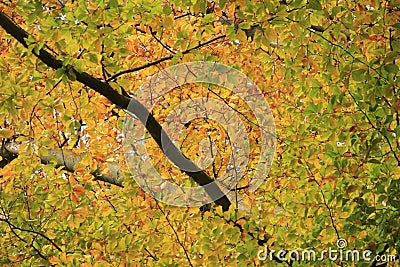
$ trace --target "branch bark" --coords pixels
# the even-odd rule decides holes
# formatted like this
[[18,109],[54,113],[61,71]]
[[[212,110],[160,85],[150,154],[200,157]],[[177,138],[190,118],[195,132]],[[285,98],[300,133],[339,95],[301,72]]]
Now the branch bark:
[[[43,164],[48,164],[55,161],[56,167],[63,167],[66,171],[70,172],[74,172],[78,167],[78,163],[82,161],[82,155],[75,153],[68,149],[48,149],[46,155],[42,154],[39,155],[40,159]],[[121,175],[124,170],[116,163],[106,163],[109,170],[108,174],[104,174],[99,170],[91,170],[91,174],[95,177],[96,180],[103,181],[123,188],[122,182],[123,182]],[[9,158],[12,154],[12,158],[16,158],[21,152],[21,143],[17,142],[13,140],[9,140],[11,141],[4,142],[0,150],[0,155],[4,158]]]
[[[169,137],[164,139],[167,136],[161,126],[148,110],[137,100],[120,94],[113,89],[108,83],[96,78],[85,72],[79,72],[69,65],[71,71],[75,74],[76,80],[94,90],[109,99],[115,105],[130,112],[139,118],[163,152],[167,150],[163,148],[163,145],[169,149],[170,153],[166,155],[175,165],[179,166],[180,162],[176,162],[182,157],[174,157],[174,155],[182,155],[180,151],[172,142]],[[25,39],[30,35],[10,19],[7,15],[0,11],[0,26],[4,28],[8,33],[18,40],[24,47],[28,48],[28,45]],[[54,69],[59,69],[63,67],[63,61],[57,59],[46,50],[42,48],[37,54],[33,49],[31,52],[48,66]],[[222,207],[226,212],[230,207],[231,203],[227,196],[222,193],[223,191],[214,182],[212,187],[206,188],[206,192],[211,196],[216,194],[225,195],[214,202]],[[213,179],[203,171],[189,172],[191,171],[183,171],[198,184],[202,186],[213,182]],[[163,142],[161,142],[161,136],[164,135]]]

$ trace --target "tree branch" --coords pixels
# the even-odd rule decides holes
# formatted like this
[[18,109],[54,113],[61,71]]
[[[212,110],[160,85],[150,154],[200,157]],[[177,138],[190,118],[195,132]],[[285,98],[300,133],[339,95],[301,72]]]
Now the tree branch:
[[[77,165],[82,159],[82,155],[75,153],[68,149],[47,149],[47,155],[40,154],[39,156],[42,163],[44,164],[48,164],[55,161],[57,167],[63,167],[66,171],[70,172],[74,172],[78,166]],[[117,163],[108,163],[109,174],[104,174],[99,170],[91,170],[91,174],[95,177],[96,180],[102,181],[122,187],[123,180],[121,177],[123,170]],[[13,155],[14,159],[20,154],[21,150],[21,143],[14,141],[6,141],[0,149],[0,156]]]
[[180,239],[178,234],[174,227],[169,219],[168,214],[166,214],[159,204],[157,200],[155,200],[157,206],[160,211],[161,211],[165,218],[168,224],[172,230],[176,238],[178,243],[181,247],[182,248],[187,259],[189,264],[189,266],[193,267],[193,265],[190,259],[190,257],[187,250],[184,245]]
[[62,249],[52,240],[44,234],[40,232],[33,230],[21,228],[14,225],[7,219],[1,219],[0,217],[0,221],[6,222],[7,224],[15,230],[19,230],[20,231],[32,233],[38,235],[42,237],[51,243],[58,251],[62,252]]
[[155,32],[153,32],[152,27],[149,27],[150,32],[153,38],[164,48],[168,51],[172,53],[172,54],[176,54],[176,52],[172,50],[169,46],[165,44],[157,37]]
[[[168,151],[162,147],[167,147],[169,152],[166,156],[176,165],[179,166],[183,156],[179,149],[175,146],[154,117],[145,107],[145,106],[135,99],[120,94],[113,89],[109,84],[98,79],[85,72],[79,72],[71,66],[69,66],[70,70],[75,74],[76,80],[94,90],[107,98],[114,104],[134,114],[143,124],[149,132],[152,137],[163,151]],[[204,188],[209,196],[218,195],[224,196],[215,201],[216,204],[222,206],[223,210],[227,211],[232,203],[219,187],[207,173],[200,171],[193,172],[185,170],[184,172],[198,184],[202,186],[208,184],[212,183],[210,187]],[[27,48],[29,48],[25,40],[28,36],[27,32],[17,25],[0,10],[0,25],[11,35]],[[32,51],[34,55],[38,57],[43,62],[48,66],[54,69],[59,69],[63,67],[63,61],[59,60],[42,48],[38,53]],[[200,44],[181,53],[184,54],[208,44],[217,40],[226,37],[222,35]],[[108,79],[111,80],[123,74],[146,68],[146,65],[138,68],[124,71],[116,74]],[[147,64],[149,66],[155,65],[161,62],[172,58],[174,56],[170,56],[151,63]],[[196,169],[200,170],[192,161],[188,162]],[[161,135],[164,135],[162,142]]]
[[[172,59],[175,55],[169,55],[171,56],[167,56],[160,59],[146,64],[138,67],[122,71],[113,75],[105,81],[107,81],[107,82],[115,80],[117,78],[122,75],[142,70],[151,66],[153,66],[168,60]],[[182,52],[182,55],[188,54],[190,52],[194,50],[198,49],[202,47],[218,40],[226,37],[226,35],[222,35],[211,39],[203,43],[201,43],[194,47],[189,49]]]

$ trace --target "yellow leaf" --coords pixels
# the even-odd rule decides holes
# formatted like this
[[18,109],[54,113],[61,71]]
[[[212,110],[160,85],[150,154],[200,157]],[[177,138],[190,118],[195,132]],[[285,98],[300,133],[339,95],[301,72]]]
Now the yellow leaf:
[[53,256],[49,258],[49,262],[52,264],[61,264],[61,263],[60,259],[54,256]]
[[22,101],[22,105],[25,110],[27,110],[27,112],[31,112],[32,108],[33,108],[34,104],[33,102],[27,99],[23,99]]
[[14,135],[14,132],[12,130],[8,129],[0,129],[0,137],[9,139],[10,138]]
[[40,155],[45,157],[49,155],[48,151],[45,147],[41,147],[39,150],[39,153]]

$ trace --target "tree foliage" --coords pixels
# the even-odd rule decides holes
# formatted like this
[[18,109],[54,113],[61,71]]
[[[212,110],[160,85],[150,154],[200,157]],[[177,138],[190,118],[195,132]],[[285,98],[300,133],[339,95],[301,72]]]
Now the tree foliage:
[[[279,258],[260,262],[256,253],[265,246],[270,250],[313,249],[320,251],[335,246],[339,237],[347,240],[349,249],[370,250],[375,254],[398,254],[400,249],[399,217],[400,213],[400,98],[398,78],[400,41],[399,4],[395,1],[333,1],[329,0],[255,1],[156,0],[128,1],[113,0],[21,1],[0,1],[1,48],[0,67],[0,135],[2,139],[0,168],[0,264],[8,266],[41,266],[45,265],[80,266],[192,265],[225,266],[281,265]],[[256,192],[248,192],[248,178],[240,182],[234,194],[240,194],[248,211],[238,209],[234,202],[226,197],[209,206],[198,208],[176,208],[158,202],[141,190],[132,178],[124,162],[122,129],[128,103],[135,100],[135,92],[148,77],[172,65],[190,61],[215,61],[238,69],[250,77],[263,92],[274,114],[277,138],[276,156],[268,176]],[[200,174],[184,173],[172,165],[159,147],[160,125],[171,110],[181,102],[198,97],[207,97],[222,101],[239,114],[245,124],[251,144],[251,159],[248,170],[250,177],[259,153],[259,127],[245,102],[224,88],[189,85],[173,90],[158,101],[151,113],[146,146],[158,171],[175,182],[192,186],[216,177],[226,168],[226,160],[232,152],[228,139],[218,124],[211,120],[197,119],[186,125],[179,139],[181,152],[194,162],[201,157],[202,139],[213,141],[218,152],[212,164]],[[349,263],[326,259],[320,265],[345,265]],[[287,260],[286,265],[300,266],[315,264]],[[359,265],[373,265],[377,262],[363,262]]]

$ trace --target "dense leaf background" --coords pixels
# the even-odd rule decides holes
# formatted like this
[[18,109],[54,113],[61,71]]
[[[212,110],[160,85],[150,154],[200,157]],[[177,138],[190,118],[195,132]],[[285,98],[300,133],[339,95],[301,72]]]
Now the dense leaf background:
[[[327,259],[320,262],[280,262],[276,259],[260,261],[256,253],[265,246],[272,250],[311,249],[318,251],[335,247],[339,237],[347,240],[347,249],[370,250],[375,254],[398,255],[400,248],[399,218],[400,212],[400,127],[399,58],[400,42],[399,3],[395,1],[338,1],[326,0],[260,1],[148,0],[122,1],[116,0],[16,1],[2,0],[0,9],[29,34],[25,47],[1,28],[0,69],[1,174],[0,183],[0,264],[6,266],[152,266],[248,266],[311,265],[332,266],[341,265],[372,266],[377,262],[343,262]],[[250,77],[264,93],[274,115],[277,133],[276,156],[268,177],[255,193],[248,192],[244,178],[239,192],[250,212],[235,209],[234,205],[225,213],[219,205],[202,208],[176,208],[157,202],[138,187],[125,166],[122,148],[122,130],[125,111],[100,93],[83,85],[76,74],[85,72],[109,84],[117,94],[134,96],[135,91],[151,75],[176,63],[201,60],[214,61],[235,67]],[[257,127],[245,102],[224,89],[204,86],[188,86],[174,90],[159,101],[152,114],[160,123],[175,105],[194,97],[222,98],[246,119],[253,160],[257,160]],[[224,160],[232,153],[217,122],[198,119],[192,122],[182,134],[181,151],[193,160],[198,159],[200,141],[206,137],[215,142],[219,154],[206,172],[213,178],[225,169]],[[160,172],[176,181],[194,184],[192,180],[171,165],[150,137],[147,146]],[[58,151],[66,158],[79,156],[73,169],[62,167],[54,157],[44,163],[43,158]],[[64,63],[56,71],[34,55],[44,49]],[[97,172],[110,173],[113,165],[123,169],[114,185],[96,178]],[[17,153],[10,153],[9,143],[21,144]],[[249,165],[249,177],[254,166]]]

